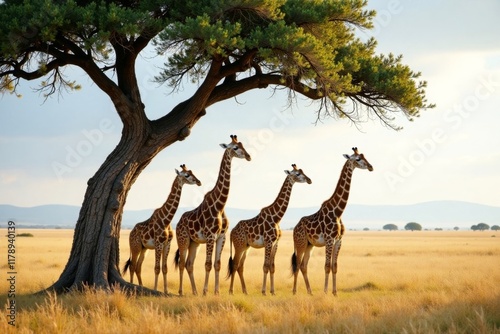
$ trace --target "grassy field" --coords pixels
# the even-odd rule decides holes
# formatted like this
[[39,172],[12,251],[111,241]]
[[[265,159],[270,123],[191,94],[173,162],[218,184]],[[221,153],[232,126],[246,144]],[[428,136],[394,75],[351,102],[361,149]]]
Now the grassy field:
[[[222,279],[220,296],[213,296],[213,271],[211,276],[209,297],[193,296],[186,276],[184,286],[187,296],[180,298],[130,297],[120,293],[108,294],[94,291],[60,296],[34,296],[30,294],[50,285],[60,275],[69,255],[73,232],[68,230],[23,230],[34,237],[16,237],[16,302],[17,306],[16,329],[8,325],[7,294],[8,288],[6,234],[2,232],[0,246],[0,303],[3,307],[0,319],[0,333],[201,333],[205,332],[224,333],[500,333],[500,236],[498,232],[440,231],[424,231],[416,232],[346,231],[339,260],[338,296],[325,295],[322,290],[324,278],[324,249],[315,249],[309,265],[309,274],[314,295],[308,296],[301,276],[297,295],[291,295],[293,280],[290,276],[289,268],[293,245],[291,231],[285,231],[278,250],[276,265],[276,296],[262,296],[260,292],[262,277],[263,250],[251,250],[245,265],[248,296],[242,294],[238,279],[235,280],[235,296],[228,295],[228,281]],[[175,239],[170,253],[168,284],[170,293],[177,293],[179,277],[172,265],[176,244]],[[144,285],[152,288],[154,280],[153,269],[154,257],[152,251],[146,259],[143,268]],[[204,276],[204,247],[200,248],[196,263],[195,274],[200,292]],[[129,257],[128,236],[130,230],[125,230],[121,237],[121,264]],[[225,276],[230,247],[226,244],[223,256],[223,276]]]

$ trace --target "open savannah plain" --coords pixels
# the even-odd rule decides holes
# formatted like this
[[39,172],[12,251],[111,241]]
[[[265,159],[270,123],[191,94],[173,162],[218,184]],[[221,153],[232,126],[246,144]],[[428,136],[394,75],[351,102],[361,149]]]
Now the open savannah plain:
[[[73,230],[21,230],[34,237],[16,237],[16,327],[9,326],[6,315],[8,282],[6,259],[7,250],[5,232],[1,235],[0,251],[2,255],[0,289],[0,302],[3,306],[0,327],[0,333],[266,333],[500,333],[500,235],[493,231],[394,231],[346,231],[339,259],[338,284],[338,296],[323,293],[324,269],[324,248],[316,248],[309,263],[309,273],[314,296],[307,295],[301,274],[297,294],[292,294],[293,279],[289,270],[293,244],[291,231],[284,231],[276,258],[276,296],[261,295],[263,250],[251,249],[245,265],[245,274],[249,295],[243,295],[237,277],[234,296],[228,294],[229,281],[222,279],[220,296],[213,296],[214,279],[212,270],[209,296],[192,296],[189,281],[185,276],[185,297],[151,297],[129,296],[121,292],[88,291],[57,296],[51,294],[37,295],[32,294],[47,287],[59,277],[69,255],[73,234]],[[176,243],[174,238],[168,262],[169,267],[168,280],[169,293],[177,294],[179,277],[172,264]],[[205,248],[201,246],[194,266],[198,289],[203,289]],[[154,281],[153,267],[154,257],[151,251],[144,263],[142,274],[145,286],[152,288]],[[121,265],[129,258],[128,236],[130,229],[121,232]],[[226,242],[223,254],[223,270],[220,275],[225,277],[230,245]],[[159,287],[164,286],[160,274]]]

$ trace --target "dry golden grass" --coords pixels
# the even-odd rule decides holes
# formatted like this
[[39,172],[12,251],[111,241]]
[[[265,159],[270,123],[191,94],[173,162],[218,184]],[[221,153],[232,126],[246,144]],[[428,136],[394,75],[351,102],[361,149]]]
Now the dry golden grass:
[[[99,291],[91,291],[60,296],[34,296],[30,294],[48,286],[58,278],[67,260],[72,241],[73,231],[63,230],[29,230],[35,237],[17,238],[16,280],[17,328],[9,327],[3,311],[0,320],[0,332],[41,333],[158,333],[167,331],[173,333],[201,333],[206,332],[229,333],[402,333],[500,333],[500,235],[494,238],[495,232],[444,231],[398,232],[346,232],[339,260],[338,297],[323,294],[324,269],[324,249],[315,249],[308,268],[314,296],[307,295],[303,281],[300,276],[297,296],[291,293],[293,280],[289,274],[290,257],[293,251],[291,231],[284,231],[276,259],[276,296],[261,296],[263,250],[251,250],[246,262],[245,271],[249,296],[242,295],[238,278],[235,282],[235,296],[228,296],[228,281],[221,280],[221,296],[213,296],[213,271],[211,276],[209,297],[192,296],[186,275],[184,289],[188,296],[180,298],[130,297],[118,292],[110,294]],[[172,261],[176,246],[175,239],[168,262],[169,266],[168,284],[170,292],[176,293],[178,289],[178,272],[173,270]],[[145,286],[152,287],[154,282],[153,267],[154,258],[152,252],[146,259],[143,268],[143,278]],[[201,290],[204,277],[204,247],[200,247],[195,270],[198,289]],[[6,305],[7,286],[5,261],[1,260],[0,305]],[[130,230],[122,231],[121,258],[122,263],[129,257],[128,236]],[[230,245],[226,242],[221,276],[225,276]],[[2,235],[4,241],[0,242],[0,256],[6,258],[6,238]]]

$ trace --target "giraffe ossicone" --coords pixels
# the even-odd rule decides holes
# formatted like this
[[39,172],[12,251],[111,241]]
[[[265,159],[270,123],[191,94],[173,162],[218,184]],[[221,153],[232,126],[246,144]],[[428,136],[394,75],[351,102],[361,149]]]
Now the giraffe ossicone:
[[137,275],[139,285],[143,286],[141,274],[143,261],[149,249],[155,249],[155,277],[154,290],[157,291],[158,278],[160,271],[160,260],[162,269],[164,286],[164,293],[168,294],[167,283],[167,259],[173,235],[173,231],[170,225],[179,205],[183,185],[186,184],[201,186],[201,183],[191,171],[187,169],[186,164],[181,164],[181,171],[175,170],[177,175],[173,182],[170,194],[164,204],[153,212],[152,216],[145,221],[135,225],[129,236],[130,256],[123,269],[124,275],[130,266],[130,282],[133,283],[134,274]]
[[206,244],[205,279],[203,291],[203,295],[207,295],[209,278],[212,267],[212,254],[215,248],[214,268],[215,272],[215,294],[219,294],[219,276],[221,265],[221,255],[224,245],[229,223],[224,210],[228,198],[230,186],[231,160],[234,158],[244,159],[250,162],[251,158],[244,148],[243,144],[239,142],[236,135],[230,135],[231,142],[227,144],[220,144],[224,151],[217,180],[213,189],[206,193],[202,202],[198,207],[190,211],[184,213],[181,217],[176,228],[176,233],[178,248],[175,257],[175,264],[179,269],[180,280],[179,283],[179,294],[183,296],[183,277],[184,269],[187,270],[190,280],[193,294],[197,296],[197,291],[193,273],[194,263],[197,253],[197,249],[200,244]]
[[291,261],[292,272],[294,277],[293,292],[295,294],[297,290],[297,281],[299,269],[301,271],[305,282],[308,294],[312,294],[307,271],[307,267],[313,247],[325,247],[325,271],[324,292],[328,293],[329,276],[332,272],[332,292],[335,296],[337,292],[336,276],[337,270],[337,261],[341,246],[342,238],[345,229],[341,217],[348,201],[353,170],[357,168],[373,171],[373,167],[366,159],[363,154],[360,154],[356,146],[351,149],[355,152],[351,155],[343,154],[347,160],[343,167],[336,187],[332,196],[324,202],[316,213],[308,216],[302,217],[293,230],[294,250]]

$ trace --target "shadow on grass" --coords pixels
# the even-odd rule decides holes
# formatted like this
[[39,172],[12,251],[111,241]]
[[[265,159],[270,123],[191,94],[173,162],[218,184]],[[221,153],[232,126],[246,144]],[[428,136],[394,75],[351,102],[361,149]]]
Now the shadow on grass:
[[372,282],[368,282],[359,286],[347,289],[344,289],[341,291],[346,292],[351,292],[370,291],[378,291],[382,289],[376,284]]

